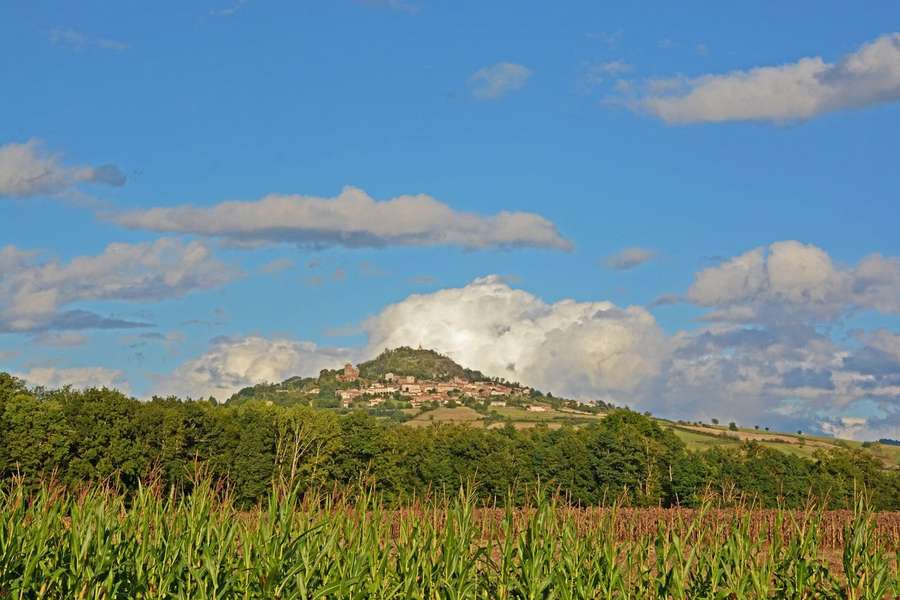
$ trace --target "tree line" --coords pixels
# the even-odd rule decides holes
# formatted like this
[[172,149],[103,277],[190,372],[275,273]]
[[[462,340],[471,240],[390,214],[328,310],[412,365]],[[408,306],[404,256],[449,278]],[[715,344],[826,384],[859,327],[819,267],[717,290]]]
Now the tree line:
[[812,460],[756,445],[692,452],[670,431],[653,419],[627,410],[616,410],[594,424],[581,426],[481,429],[444,423],[417,429],[360,412],[345,415],[304,406],[284,407],[257,401],[235,406],[162,397],[143,403],[112,389],[60,390],[28,389],[21,381],[0,372],[0,478],[20,477],[33,486],[50,478],[67,485],[104,481],[131,491],[151,476],[178,490],[189,491],[198,465],[229,488],[237,502],[249,507],[267,496],[274,480],[309,489],[350,489],[361,484],[379,493],[386,501],[400,503],[428,493],[452,492],[465,482],[475,482],[479,499],[486,503],[508,498],[522,503],[539,485],[575,504],[591,505],[623,501],[634,506],[696,506],[707,493],[726,503],[753,502],[760,506],[798,508],[814,497],[830,508],[850,508],[856,491],[866,489],[876,510],[900,510],[900,471],[887,469],[864,451],[841,448],[820,453]]

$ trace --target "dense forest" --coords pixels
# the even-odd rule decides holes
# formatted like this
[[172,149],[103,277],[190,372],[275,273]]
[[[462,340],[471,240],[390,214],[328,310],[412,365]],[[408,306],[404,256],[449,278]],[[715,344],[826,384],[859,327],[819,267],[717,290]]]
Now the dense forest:
[[228,486],[239,503],[250,506],[266,496],[273,481],[281,480],[305,489],[370,487],[391,503],[431,492],[451,491],[464,482],[476,482],[479,498],[488,503],[512,493],[513,500],[525,498],[539,484],[581,505],[623,501],[635,505],[695,505],[704,494],[714,493],[725,503],[751,501],[763,506],[801,507],[811,496],[822,499],[831,507],[849,507],[856,489],[868,489],[874,508],[900,510],[900,474],[857,450],[838,449],[809,460],[747,443],[738,450],[715,449],[690,453],[676,436],[648,417],[626,410],[616,410],[595,424],[577,427],[516,429],[510,426],[490,430],[445,424],[416,429],[357,411],[343,413],[302,406],[287,407],[254,401],[235,406],[170,398],[141,402],[112,390],[32,390],[8,374],[0,374],[0,474],[5,478],[19,476],[34,485],[51,477],[66,485],[99,480],[134,490],[143,479],[156,477],[179,490],[188,490],[199,465]]

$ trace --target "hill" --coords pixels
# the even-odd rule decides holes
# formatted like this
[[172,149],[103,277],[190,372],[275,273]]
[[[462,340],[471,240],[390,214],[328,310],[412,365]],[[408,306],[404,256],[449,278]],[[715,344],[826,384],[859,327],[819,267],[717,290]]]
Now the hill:
[[[364,411],[372,415],[405,422],[412,426],[425,426],[440,422],[463,423],[476,428],[494,428],[509,424],[518,429],[542,426],[557,428],[564,425],[582,427],[603,418],[612,407],[600,402],[589,405],[548,395],[513,384],[491,383],[489,378],[478,371],[461,366],[450,358],[430,349],[401,347],[385,351],[375,358],[358,365],[359,379],[342,379],[343,370],[323,370],[318,377],[292,377],[280,383],[261,384],[243,389],[227,401],[231,406],[257,400],[288,407],[299,404],[345,412]],[[893,439],[862,443],[828,437],[771,431],[767,429],[737,427],[654,418],[662,427],[671,431],[692,450],[716,448],[737,450],[748,442],[790,455],[813,458],[820,452],[843,448],[858,448],[890,468],[900,468],[900,448]],[[398,377],[414,377],[417,383],[410,387],[421,388],[418,393],[405,390],[379,395],[376,385],[396,385],[384,383],[388,373]],[[429,387],[437,382],[452,382],[461,380],[479,385],[446,384],[459,388],[438,398]],[[480,388],[481,394],[465,390],[470,387]]]
[[478,371],[462,367],[450,358],[430,349],[399,347],[395,349],[387,349],[374,359],[359,364],[360,377],[371,380],[382,380],[387,373],[405,376],[413,376],[418,379],[440,381],[448,381],[455,378],[460,378],[470,382],[487,379],[484,374]]

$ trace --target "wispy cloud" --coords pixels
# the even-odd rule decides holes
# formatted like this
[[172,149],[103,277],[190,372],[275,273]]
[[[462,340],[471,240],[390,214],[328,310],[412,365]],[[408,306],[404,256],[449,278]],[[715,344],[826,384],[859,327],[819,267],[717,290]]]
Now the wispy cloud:
[[496,100],[523,88],[534,71],[520,64],[501,62],[480,69],[471,76],[468,82],[475,97],[480,100]]
[[611,61],[599,62],[585,64],[580,77],[579,88],[582,92],[587,93],[611,79],[614,79],[633,70],[632,65],[621,60],[615,60]]
[[77,257],[66,263],[55,260],[37,262],[33,259],[34,253],[26,253],[12,246],[0,248],[0,331],[37,331],[129,327],[146,325],[113,318],[105,318],[84,310],[61,310],[67,306],[80,301],[112,300],[147,302],[179,297],[196,290],[214,288],[229,282],[239,276],[238,270],[215,259],[207,246],[200,242],[183,243],[177,240],[164,238],[153,242],[134,244],[112,243],[99,255]]
[[51,42],[55,45],[79,51],[89,48],[95,48],[114,51],[124,51],[130,49],[130,44],[115,40],[106,38],[92,37],[80,31],[69,28],[55,28],[48,31],[48,36]]
[[656,256],[656,252],[650,249],[639,247],[630,247],[624,249],[619,252],[604,259],[603,263],[607,268],[615,270],[629,270],[637,267],[651,260]]
[[251,0],[235,0],[232,4],[218,9],[214,9],[209,12],[210,16],[219,17],[228,17],[234,15],[244,7]]

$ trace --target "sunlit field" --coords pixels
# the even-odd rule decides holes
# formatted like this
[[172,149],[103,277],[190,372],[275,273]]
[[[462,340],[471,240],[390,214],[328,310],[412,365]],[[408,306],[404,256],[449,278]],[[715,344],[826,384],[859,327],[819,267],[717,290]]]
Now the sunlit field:
[[465,490],[449,498],[416,501],[401,510],[390,509],[365,491],[346,497],[273,491],[265,503],[253,510],[239,510],[224,492],[202,480],[190,495],[179,497],[152,485],[128,497],[98,486],[75,492],[47,485],[31,492],[15,482],[5,485],[0,500],[0,598],[220,598],[526,598],[530,599],[651,598],[892,598],[900,593],[900,572],[897,568],[900,513],[868,513],[861,498],[854,511],[717,509],[711,502],[698,509],[573,508],[541,495],[524,508],[479,507]]

